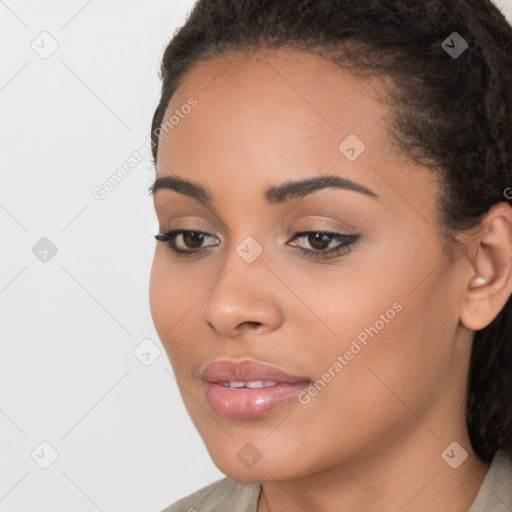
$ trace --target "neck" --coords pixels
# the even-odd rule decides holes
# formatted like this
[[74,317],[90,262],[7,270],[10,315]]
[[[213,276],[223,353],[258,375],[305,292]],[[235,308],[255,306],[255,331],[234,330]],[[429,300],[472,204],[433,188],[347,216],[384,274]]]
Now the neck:
[[[263,483],[257,512],[278,512],[283,509],[292,512],[325,512],[334,510],[349,510],[353,512],[431,512],[435,510],[449,510],[453,512],[467,512],[475,498],[489,467],[478,458],[472,449],[466,432],[437,437],[424,428],[418,437],[413,436],[399,447],[390,447],[383,451],[358,458],[335,468],[297,479],[284,481],[271,481]],[[455,438],[465,448],[470,456],[455,470],[440,455]]]

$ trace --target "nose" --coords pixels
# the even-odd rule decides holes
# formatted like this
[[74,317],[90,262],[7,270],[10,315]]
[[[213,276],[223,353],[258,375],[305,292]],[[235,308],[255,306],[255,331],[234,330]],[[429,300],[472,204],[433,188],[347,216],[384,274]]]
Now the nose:
[[279,281],[266,265],[263,252],[254,262],[247,263],[234,249],[226,260],[218,279],[206,296],[203,304],[202,315],[203,321],[218,334],[224,337],[231,338],[252,332],[261,334],[275,330],[280,326],[283,320],[283,316],[279,301]]

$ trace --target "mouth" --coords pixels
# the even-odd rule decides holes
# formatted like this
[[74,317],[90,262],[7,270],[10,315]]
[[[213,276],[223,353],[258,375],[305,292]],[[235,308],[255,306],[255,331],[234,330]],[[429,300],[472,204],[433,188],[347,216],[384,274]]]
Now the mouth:
[[272,387],[276,386],[279,382],[267,380],[256,380],[247,382],[241,381],[223,381],[215,382],[225,387],[228,387],[232,389],[240,389],[244,388],[253,389]]
[[309,378],[301,376],[294,376],[277,367],[250,360],[239,362],[224,360],[217,360],[207,366],[203,372],[204,388],[208,401],[215,412],[224,417],[235,419],[249,419],[263,416],[280,407],[297,397],[299,393],[308,387],[311,382]]

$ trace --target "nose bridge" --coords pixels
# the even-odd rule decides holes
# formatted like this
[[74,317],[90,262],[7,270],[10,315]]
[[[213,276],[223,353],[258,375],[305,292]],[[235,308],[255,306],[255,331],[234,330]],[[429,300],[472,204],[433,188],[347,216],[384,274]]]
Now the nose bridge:
[[265,255],[262,243],[258,242],[254,236],[246,236],[242,241],[231,246],[222,266],[222,270],[217,283],[212,289],[209,295],[213,295],[217,292],[235,293],[240,294],[240,299],[248,298],[251,292],[258,294],[258,286],[253,286],[270,277],[266,265],[267,259]]
[[246,236],[243,240],[230,248],[230,252],[225,258],[219,278],[206,296],[203,308],[203,320],[220,333],[226,335],[233,332],[241,323],[264,324],[271,328],[275,328],[281,317],[275,294],[271,290],[273,276],[266,266],[267,260],[263,246],[254,236]]
[[232,228],[230,233],[228,250],[222,255],[223,261],[221,276],[229,272],[241,272],[241,275],[249,277],[255,273],[260,273],[265,274],[265,265],[268,261],[264,247],[264,241],[265,233],[253,222],[247,222],[243,226],[243,221],[239,219],[240,221],[236,228]]

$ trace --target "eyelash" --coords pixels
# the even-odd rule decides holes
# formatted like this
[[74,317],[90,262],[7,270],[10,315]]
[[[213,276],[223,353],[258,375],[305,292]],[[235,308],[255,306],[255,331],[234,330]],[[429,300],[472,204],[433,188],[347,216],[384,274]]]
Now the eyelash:
[[[298,248],[306,255],[315,258],[324,259],[333,258],[339,254],[347,252],[353,248],[358,241],[360,237],[359,235],[351,235],[343,234],[327,231],[301,231],[294,234],[290,241],[298,237],[303,237],[312,234],[318,234],[325,235],[342,241],[336,246],[327,250],[319,250]],[[160,233],[154,236],[157,241],[165,242],[174,254],[180,257],[193,257],[206,249],[190,250],[190,251],[178,249],[175,242],[176,237],[182,234],[188,234],[193,233],[202,236],[212,236],[205,232],[199,230],[179,229],[175,229],[164,233]]]

